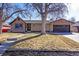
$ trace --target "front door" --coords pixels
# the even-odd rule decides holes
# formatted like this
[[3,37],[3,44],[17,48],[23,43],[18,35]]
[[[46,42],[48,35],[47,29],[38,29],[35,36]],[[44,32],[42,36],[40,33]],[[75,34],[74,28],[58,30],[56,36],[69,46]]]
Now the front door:
[[29,22],[27,25],[27,31],[31,31],[31,24]]

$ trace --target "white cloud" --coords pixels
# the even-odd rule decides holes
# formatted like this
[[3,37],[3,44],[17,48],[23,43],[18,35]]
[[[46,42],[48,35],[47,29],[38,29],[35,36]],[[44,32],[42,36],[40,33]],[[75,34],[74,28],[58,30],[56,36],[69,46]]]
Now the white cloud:
[[78,20],[79,22],[79,3],[71,3],[69,13],[70,13],[70,17],[75,17],[77,22]]

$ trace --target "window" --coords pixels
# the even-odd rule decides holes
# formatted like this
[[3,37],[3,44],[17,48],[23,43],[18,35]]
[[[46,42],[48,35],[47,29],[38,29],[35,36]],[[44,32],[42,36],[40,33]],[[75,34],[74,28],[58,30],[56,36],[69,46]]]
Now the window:
[[15,24],[15,29],[19,29],[23,28],[22,24]]

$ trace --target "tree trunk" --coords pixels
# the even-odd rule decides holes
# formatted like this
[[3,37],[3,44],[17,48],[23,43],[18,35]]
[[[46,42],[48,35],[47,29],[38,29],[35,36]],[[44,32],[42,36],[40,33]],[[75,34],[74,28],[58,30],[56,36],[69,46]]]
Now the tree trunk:
[[44,14],[42,17],[42,30],[41,28],[42,32],[41,30],[42,34],[46,34],[46,18],[47,18]]
[[0,34],[2,34],[2,21],[0,21]]

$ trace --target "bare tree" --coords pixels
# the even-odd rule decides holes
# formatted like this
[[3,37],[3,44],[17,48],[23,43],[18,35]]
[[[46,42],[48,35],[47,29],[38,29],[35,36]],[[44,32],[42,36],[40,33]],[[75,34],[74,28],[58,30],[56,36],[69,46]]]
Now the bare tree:
[[[64,17],[65,13],[67,13],[68,12],[68,9],[67,6],[64,3],[33,3],[33,4],[31,4],[34,7],[35,10],[37,10],[37,12],[40,14],[42,21],[42,30],[41,30],[42,34],[46,34],[46,21],[49,14],[54,14],[50,16],[52,16],[55,15],[58,16],[58,15],[63,15]],[[57,14],[57,15],[56,15]]]

